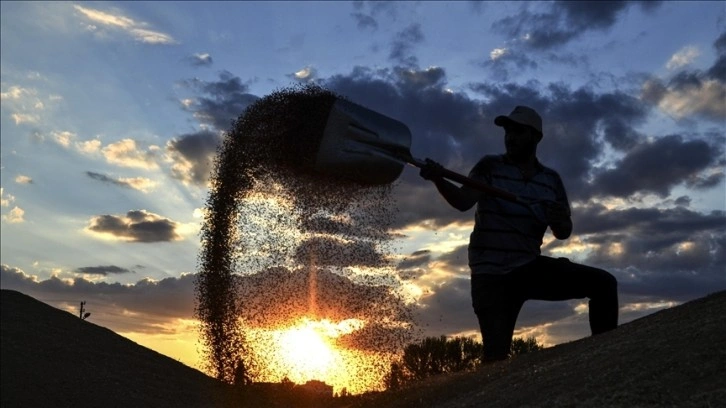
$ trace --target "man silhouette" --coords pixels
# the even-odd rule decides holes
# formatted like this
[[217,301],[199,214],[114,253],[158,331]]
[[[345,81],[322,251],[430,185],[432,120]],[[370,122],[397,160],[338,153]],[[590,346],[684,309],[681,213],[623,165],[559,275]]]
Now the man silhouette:
[[507,201],[465,186],[460,187],[444,179],[441,165],[428,159],[420,172],[421,177],[434,182],[439,192],[450,205],[463,212],[477,204],[474,228],[470,236],[468,255],[471,274],[471,293],[473,307],[479,322],[483,344],[483,358],[485,362],[506,359],[509,355],[515,323],[524,302],[531,299],[555,301],[572,299],[589,298],[589,323],[593,335],[616,328],[618,323],[617,280],[607,271],[571,262],[566,258],[554,258],[541,255],[541,247],[546,229],[550,228],[555,238],[562,240],[569,238],[573,228],[566,191],[558,173],[542,165],[536,157],[536,149],[543,136],[541,117],[533,108],[518,105],[509,115],[496,117],[494,123],[505,130],[505,154],[484,156],[471,170],[469,177],[517,195],[526,199],[539,201],[531,209],[522,204]]

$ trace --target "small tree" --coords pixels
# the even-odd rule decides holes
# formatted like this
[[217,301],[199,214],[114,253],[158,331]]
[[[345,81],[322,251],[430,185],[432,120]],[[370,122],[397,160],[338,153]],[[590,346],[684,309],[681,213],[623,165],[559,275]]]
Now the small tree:
[[420,380],[433,375],[461,371],[476,368],[481,354],[481,343],[477,342],[470,338],[458,337],[448,338],[445,336],[425,338],[418,343],[412,343],[405,347],[402,359],[391,364],[391,370],[386,379],[388,389],[395,389],[413,381]]
[[[407,345],[404,349],[404,353],[401,359],[392,363],[390,370],[385,379],[387,389],[394,390],[416,381],[434,375],[474,369],[480,366],[483,348],[482,343],[466,337],[460,337],[446,338],[446,336],[428,337],[419,342]],[[533,336],[525,339],[519,338],[513,338],[510,355],[514,356],[543,349]]]
[[79,317],[83,320],[87,319],[91,314],[90,312],[86,312],[84,308],[86,301],[81,301],[80,304],[80,308]]
[[521,338],[514,338],[511,345],[510,354],[512,357],[523,354],[543,349],[543,346],[537,343],[537,341],[535,337],[530,336],[525,339]]

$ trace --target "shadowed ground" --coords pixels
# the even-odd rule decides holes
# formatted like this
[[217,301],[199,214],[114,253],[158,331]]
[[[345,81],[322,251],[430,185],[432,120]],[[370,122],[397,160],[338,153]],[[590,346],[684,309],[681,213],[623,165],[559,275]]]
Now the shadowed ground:
[[[726,367],[726,290],[622,325],[617,330],[592,338],[587,338],[484,367],[477,372],[453,374],[430,379],[406,390],[314,403],[306,401],[305,406],[332,407],[506,407],[726,407],[726,383],[723,378]],[[1,290],[2,333],[1,388],[0,406],[5,407],[204,407],[249,406],[260,407],[297,406],[291,401],[303,401],[279,396],[267,402],[265,396],[248,394],[245,400],[234,402],[228,388],[200,372],[69,313],[52,307],[18,292]]]
[[436,378],[399,393],[384,394],[355,407],[435,407],[439,408],[482,407],[490,408],[497,407],[624,407],[726,407],[726,381],[724,375],[726,368],[726,290],[676,307],[661,311],[621,326],[617,330],[594,337],[590,337],[484,367],[475,373],[458,374]]
[[225,405],[223,385],[203,373],[140,345],[107,329],[81,319],[77,316],[48,305],[16,291],[1,290],[1,387],[0,406],[8,407],[208,407]]

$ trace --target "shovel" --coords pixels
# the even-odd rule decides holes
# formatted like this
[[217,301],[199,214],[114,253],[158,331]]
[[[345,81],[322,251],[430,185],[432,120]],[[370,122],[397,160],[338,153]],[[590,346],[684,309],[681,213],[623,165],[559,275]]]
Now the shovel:
[[[346,100],[338,99],[331,108],[314,164],[315,171],[344,177],[362,184],[375,185],[390,184],[398,178],[407,164],[420,168],[426,165],[425,161],[412,157],[410,152],[411,134],[407,126],[401,122]],[[482,192],[510,201],[530,206],[532,202],[524,200],[516,195],[494,187],[447,169],[443,169],[443,177]]]

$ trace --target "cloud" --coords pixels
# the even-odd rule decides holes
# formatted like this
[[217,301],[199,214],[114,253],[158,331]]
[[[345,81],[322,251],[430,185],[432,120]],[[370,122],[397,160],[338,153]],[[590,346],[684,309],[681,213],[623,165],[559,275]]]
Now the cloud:
[[303,83],[312,82],[316,79],[318,75],[317,71],[314,67],[308,66],[294,73],[291,77],[297,81]]
[[[696,178],[703,172],[718,164],[723,154],[723,149],[717,145],[711,145],[703,140],[685,140],[679,135],[669,135],[656,140],[640,144],[632,149],[623,159],[614,164],[614,168],[596,172],[591,188],[595,194],[619,197],[625,198],[637,193],[643,194],[652,193],[664,197],[668,196],[672,188],[679,184]],[[723,180],[723,171],[717,177]],[[713,181],[705,185],[713,186]]]
[[652,208],[640,209],[632,208],[608,212],[604,208],[593,205],[579,210],[575,222],[593,249],[583,260],[588,263],[614,271],[617,275],[622,293],[638,296],[657,296],[668,299],[685,300],[694,298],[726,288],[726,280],[723,275],[723,266],[726,261],[726,213],[722,211],[714,211],[708,214],[703,214],[680,207],[662,210]]
[[352,5],[355,11],[350,14],[359,29],[364,31],[367,30],[375,31],[379,27],[378,18],[385,17],[395,21],[398,14],[398,9],[399,5],[395,2],[365,1],[352,1]]
[[100,152],[102,145],[100,140],[95,139],[86,141],[76,142],[75,146],[78,151],[84,154],[94,154]]
[[119,267],[114,265],[105,265],[101,266],[97,266],[81,267],[76,269],[75,272],[82,274],[93,275],[97,275],[106,276],[110,274],[120,274],[131,273],[132,271],[128,269]]
[[153,30],[148,28],[148,24],[144,22],[139,22],[125,16],[120,12],[113,13],[85,7],[78,5],[73,6],[80,14],[93,23],[85,26],[89,31],[96,31],[100,29],[94,24],[99,24],[104,27],[110,29],[118,30],[130,36],[141,43],[166,45],[178,43],[171,35],[158,31]]
[[414,252],[402,260],[397,264],[397,270],[403,270],[410,269],[420,267],[427,265],[431,258],[431,251],[427,250],[420,250]]
[[33,182],[32,178],[28,176],[23,175],[19,175],[15,178],[15,182],[19,184],[32,184]]
[[50,98],[44,102],[42,98],[38,96],[38,91],[33,88],[27,88],[14,85],[7,88],[5,92],[0,92],[0,101],[2,101],[2,109],[7,110],[11,112],[10,116],[16,125],[27,124],[36,124],[40,122],[41,118],[40,113],[46,109],[46,103],[50,101]]
[[544,6],[536,3],[535,7],[545,7],[544,12],[531,11],[532,5],[526,4],[522,6],[516,15],[508,16],[496,21],[492,25],[492,29],[503,33],[528,48],[538,50],[544,50],[563,45],[578,38],[585,33],[595,30],[607,30],[617,23],[617,17],[630,7],[639,4],[644,11],[652,11],[660,5],[660,1],[640,1],[624,2],[618,1],[587,3],[572,1],[555,1]]
[[40,122],[40,115],[35,114],[19,113],[13,113],[11,116],[16,125],[27,124],[36,124]]
[[667,85],[655,77],[644,84],[642,91],[643,99],[656,105],[665,112],[677,119],[681,119],[696,114],[715,121],[723,121],[726,117],[726,83],[712,79],[701,80],[693,77],[697,81],[686,81],[684,76],[672,79]]
[[24,216],[25,212],[21,207],[15,206],[5,215],[2,216],[2,220],[8,223],[13,224],[21,223],[25,222]]
[[77,313],[80,301],[86,301],[85,308],[92,313],[91,320],[96,323],[120,333],[129,333],[172,334],[184,326],[177,324],[179,320],[191,320],[194,315],[194,275],[186,274],[157,281],[146,278],[129,285],[117,283],[93,282],[80,277],[68,280],[64,280],[54,277],[42,280],[18,268],[3,264],[0,267],[0,285],[3,289],[19,291],[58,308]]
[[169,242],[183,239],[178,231],[181,226],[180,224],[159,215],[142,210],[133,210],[124,215],[102,215],[91,218],[86,230],[92,233],[111,238],[128,242],[152,243],[155,242]]
[[70,147],[73,140],[74,140],[78,137],[75,133],[68,131],[51,131],[49,136],[58,144],[66,148]]
[[677,69],[690,64],[700,55],[700,50],[695,46],[686,46],[674,54],[669,60],[666,64],[666,68],[670,70]]
[[414,47],[424,41],[424,36],[419,23],[413,23],[404,29],[398,32],[391,44],[391,50],[389,55],[389,59],[394,62],[400,63],[407,66],[415,66],[418,64],[417,59],[412,52]]
[[201,131],[196,133],[188,134],[173,139],[167,142],[166,148],[168,159],[173,162],[172,169],[172,176],[177,179],[188,185],[197,185],[201,186],[206,185],[211,175],[212,166],[216,153],[217,148],[221,141],[221,137],[218,133],[209,131]]
[[87,171],[86,175],[93,179],[121,187],[134,189],[142,192],[147,193],[154,189],[158,184],[154,181],[147,178],[141,177],[123,178],[125,177],[115,178],[95,172]]
[[124,167],[128,167],[146,169],[154,169],[158,168],[157,157],[158,146],[152,145],[145,151],[135,140],[127,138],[114,143],[109,144],[100,150],[108,163]]
[[370,15],[359,12],[355,12],[350,14],[356,22],[357,27],[362,30],[370,29],[374,31],[378,28],[378,24],[376,20]]
[[[723,265],[726,259],[726,212],[719,210],[708,213],[700,213],[681,206],[667,209],[651,208],[638,208],[608,209],[599,203],[576,208],[573,214],[574,231],[588,247],[581,262],[613,271],[621,283],[621,293],[636,296],[649,296],[680,300],[692,299],[726,287],[726,280],[723,275]],[[562,241],[556,241],[544,251],[554,250],[557,245],[567,245]]]
[[216,130],[224,131],[228,130],[232,122],[250,105],[259,98],[249,93],[249,88],[236,76],[227,71],[222,71],[219,75],[219,80],[210,82],[196,79],[182,81],[182,85],[209,97],[202,96],[181,102],[183,109],[193,113],[194,117],[203,124],[213,126]]
[[211,55],[207,53],[196,53],[191,56],[187,57],[187,61],[193,66],[199,67],[204,66],[211,66],[213,62]]
[[0,187],[0,206],[5,207],[9,207],[9,205],[15,201],[15,197],[12,195],[8,194],[6,195],[4,191],[4,188]]
[[726,32],[713,43],[719,57],[708,70],[679,71],[668,82],[654,76],[643,83],[641,94],[641,99],[658,107],[676,119],[681,119],[695,115],[722,124],[726,117],[726,44]]

